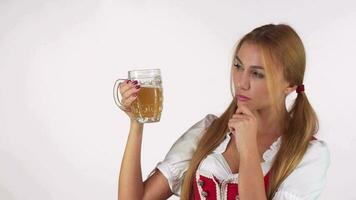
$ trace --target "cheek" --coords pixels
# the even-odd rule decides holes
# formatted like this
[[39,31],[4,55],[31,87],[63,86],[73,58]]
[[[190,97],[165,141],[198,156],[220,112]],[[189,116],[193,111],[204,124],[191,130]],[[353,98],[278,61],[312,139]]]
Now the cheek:
[[259,83],[255,82],[254,87],[254,88],[253,92],[256,105],[265,106],[269,105],[270,103],[270,101],[269,92],[266,84],[261,82],[262,83]]
[[232,75],[232,82],[234,87],[236,88],[237,86],[238,78],[238,74],[236,70],[233,70]]
[[254,92],[253,93],[257,95],[259,97],[268,97],[268,88],[265,82],[260,81],[256,81],[252,83],[251,84],[251,88],[254,88]]

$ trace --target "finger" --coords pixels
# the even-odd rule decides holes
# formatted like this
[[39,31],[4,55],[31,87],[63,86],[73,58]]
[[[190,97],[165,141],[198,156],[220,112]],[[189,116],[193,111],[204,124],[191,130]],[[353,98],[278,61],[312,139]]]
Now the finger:
[[249,122],[249,119],[230,119],[228,122],[228,127],[231,129],[232,126],[235,130],[237,127]]
[[121,95],[122,95],[130,89],[136,85],[137,85],[138,82],[135,80],[136,81],[127,80],[126,81],[119,84],[119,91]]
[[131,108],[129,107],[119,106],[120,109],[125,112],[131,112]]
[[119,92],[124,92],[126,89],[127,91],[127,89],[131,82],[131,80],[127,79],[124,81],[119,83],[119,88],[118,86]]
[[237,109],[236,112],[237,114],[241,114],[245,115],[249,117],[255,117],[256,113],[253,113],[248,107],[244,105],[240,105]]
[[242,113],[236,113],[232,115],[232,118],[240,117],[245,116],[247,116]]
[[258,114],[256,110],[253,110],[248,107],[244,105],[241,107],[242,112],[248,115],[254,117],[252,116],[257,116],[257,114]]
[[228,125],[229,127],[236,126],[236,124],[239,122],[235,120],[230,120],[228,123]]
[[235,129],[233,128],[229,128],[229,131],[234,134],[235,134]]
[[122,100],[122,105],[126,108],[131,107],[132,102],[136,100],[137,98],[137,94],[135,94],[131,95],[131,96],[127,98]]
[[238,114],[244,114],[246,112],[246,108],[248,108],[244,105],[239,105],[235,113]]
[[136,93],[138,93],[139,90],[140,92],[141,86],[139,85],[134,86],[132,87],[122,94],[122,98],[125,99],[129,98],[131,96]]
[[230,118],[233,119],[242,119],[247,118],[247,116],[243,114],[232,114],[234,115]]
[[230,132],[234,132],[235,130],[235,129],[232,124],[234,123],[230,122],[229,121],[228,126]]
[[237,128],[237,124],[240,122],[236,121],[233,120],[228,122],[228,127],[230,132],[235,133]]
[[228,126],[235,126],[243,120],[238,119],[240,120],[236,119],[230,119],[228,122]]
[[230,119],[228,123],[229,124],[233,126],[237,126],[235,125],[242,123],[250,121],[248,120],[250,119],[242,118],[240,119]]

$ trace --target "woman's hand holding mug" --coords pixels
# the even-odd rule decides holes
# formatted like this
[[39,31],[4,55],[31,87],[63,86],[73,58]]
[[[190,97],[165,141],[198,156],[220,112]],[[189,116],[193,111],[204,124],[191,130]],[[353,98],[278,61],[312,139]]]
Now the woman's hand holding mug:
[[114,100],[118,107],[122,110],[130,117],[131,121],[135,120],[140,123],[146,123],[159,122],[161,117],[161,113],[163,108],[163,94],[161,73],[160,69],[144,69],[142,70],[132,70],[128,72],[128,78],[124,79],[119,79],[115,81],[114,88]]
[[122,97],[121,104],[122,105],[118,107],[122,110],[128,115],[131,121],[136,121],[136,116],[132,113],[131,106],[132,102],[135,100],[136,100],[138,92],[140,91],[140,86],[137,81],[126,80],[126,81],[120,83],[119,86],[119,91]]

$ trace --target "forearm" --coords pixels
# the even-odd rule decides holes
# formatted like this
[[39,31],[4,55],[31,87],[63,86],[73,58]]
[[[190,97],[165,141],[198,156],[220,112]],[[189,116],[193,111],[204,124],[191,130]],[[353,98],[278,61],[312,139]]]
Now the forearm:
[[119,178],[118,199],[128,199],[133,200],[137,199],[142,199],[144,189],[143,186],[141,164],[141,151],[142,141],[143,125],[136,122],[131,122],[130,129],[127,141],[125,150],[122,161],[120,171]]
[[239,195],[241,200],[267,200],[264,183],[264,179],[262,170],[260,164],[260,158],[257,147],[250,148],[247,152],[240,154],[239,180]]

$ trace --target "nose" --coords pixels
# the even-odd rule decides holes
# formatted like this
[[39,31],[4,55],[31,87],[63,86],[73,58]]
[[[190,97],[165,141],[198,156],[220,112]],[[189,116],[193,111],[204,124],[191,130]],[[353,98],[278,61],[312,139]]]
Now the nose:
[[250,88],[250,81],[249,77],[250,78],[247,72],[248,71],[244,71],[244,72],[239,74],[237,84],[238,89],[247,90]]

